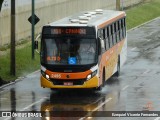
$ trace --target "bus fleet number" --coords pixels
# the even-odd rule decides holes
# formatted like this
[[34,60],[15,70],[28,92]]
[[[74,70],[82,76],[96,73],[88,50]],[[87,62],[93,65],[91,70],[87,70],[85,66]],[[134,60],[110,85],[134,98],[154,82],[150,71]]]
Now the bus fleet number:
[[61,74],[53,74],[52,73],[51,78],[61,78]]

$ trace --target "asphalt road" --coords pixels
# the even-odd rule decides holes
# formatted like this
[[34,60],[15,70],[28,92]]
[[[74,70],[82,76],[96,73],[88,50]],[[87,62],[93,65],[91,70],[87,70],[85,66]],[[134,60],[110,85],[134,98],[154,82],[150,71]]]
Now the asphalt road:
[[[160,111],[160,54],[160,18],[133,30],[128,31],[128,55],[127,62],[121,70],[121,74],[119,78],[114,77],[107,81],[106,86],[99,92],[95,92],[83,90],[69,90],[54,92],[49,89],[44,89],[40,87],[39,81],[40,75],[39,71],[36,72],[27,76],[20,81],[7,87],[1,88],[0,91],[0,111],[39,111],[43,110],[64,111],[69,111],[75,117],[65,117],[65,116],[53,118],[50,119],[65,120],[93,120],[91,119],[100,120],[160,120],[160,117],[154,116],[156,117],[106,117],[108,113],[105,111]],[[91,114],[95,111],[100,111],[101,117],[88,117],[85,115],[90,114],[86,112],[86,111],[92,111]],[[24,118],[22,119],[31,120],[51,120],[47,117],[45,118]],[[1,116],[0,120],[21,120],[22,118],[3,118]],[[81,111],[77,116],[75,111]],[[85,111],[84,115],[82,111]]]

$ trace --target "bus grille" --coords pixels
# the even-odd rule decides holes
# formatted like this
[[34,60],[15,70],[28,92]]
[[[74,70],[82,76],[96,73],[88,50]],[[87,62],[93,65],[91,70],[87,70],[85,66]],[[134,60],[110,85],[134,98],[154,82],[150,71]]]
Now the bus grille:
[[51,80],[53,84],[56,85],[64,85],[65,82],[69,82],[74,84],[72,85],[83,85],[86,80],[87,79],[81,79],[67,80],[62,80],[54,79],[50,79],[50,82]]

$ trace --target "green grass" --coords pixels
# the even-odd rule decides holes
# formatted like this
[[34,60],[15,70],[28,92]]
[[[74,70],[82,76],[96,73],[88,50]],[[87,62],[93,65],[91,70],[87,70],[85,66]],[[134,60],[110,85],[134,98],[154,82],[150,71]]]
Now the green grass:
[[35,58],[36,59],[32,60],[31,51],[31,44],[27,44],[25,47],[18,49],[16,49],[16,75],[15,77],[10,75],[10,55],[8,51],[7,54],[0,56],[0,76],[3,80],[8,81],[14,80],[18,77],[20,76],[24,76],[34,71],[39,69],[40,67],[39,54],[35,53]]
[[[32,60],[31,57],[31,44],[29,44],[27,43],[24,48],[18,49],[16,51],[16,77],[10,75],[10,56],[8,52],[6,55],[1,55],[0,58],[0,76],[3,80],[8,81],[14,80],[18,77],[20,76],[24,76],[34,71],[39,69],[40,67],[39,55],[36,52],[35,55],[35,60]],[[127,10],[126,9],[127,19],[127,29],[130,29],[137,26],[141,24],[157,17],[160,16],[160,0],[152,0],[151,2],[143,4],[141,4],[137,6],[131,8]]]
[[130,29],[139,25],[143,23],[153,19],[160,16],[160,0],[151,0],[153,1],[143,4],[141,4],[132,8],[127,10],[126,12],[127,16],[127,29]]

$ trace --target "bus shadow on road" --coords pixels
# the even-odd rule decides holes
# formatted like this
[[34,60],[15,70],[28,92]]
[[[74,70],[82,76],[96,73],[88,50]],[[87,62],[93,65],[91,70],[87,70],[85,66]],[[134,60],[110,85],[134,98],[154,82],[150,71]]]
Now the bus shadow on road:
[[110,78],[106,81],[105,85],[119,85],[120,83],[120,81],[118,77],[114,77],[114,76]]

